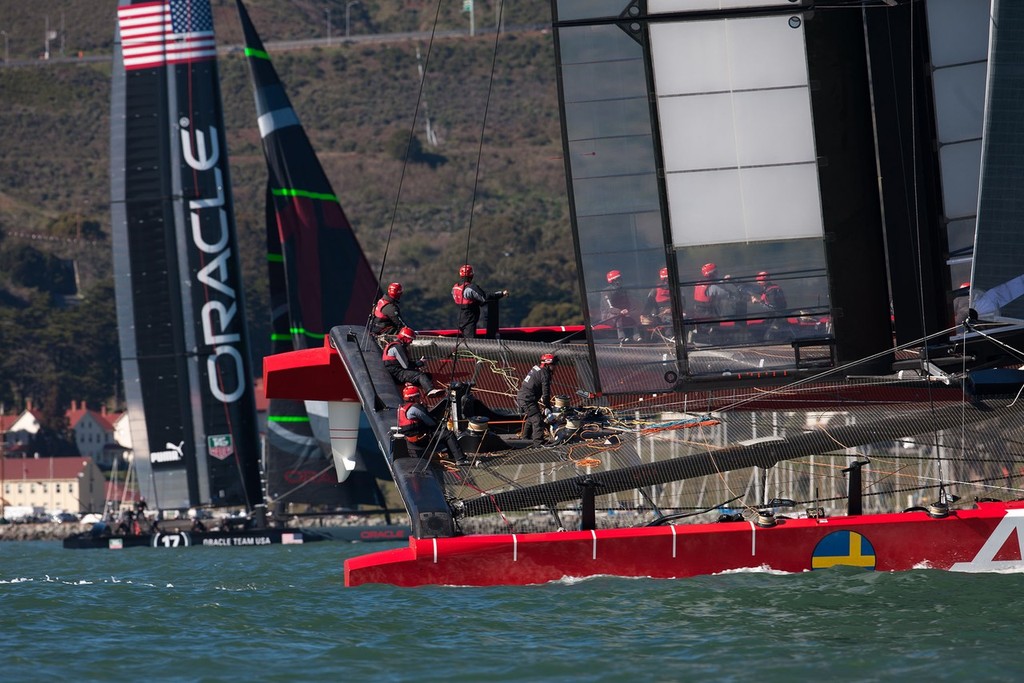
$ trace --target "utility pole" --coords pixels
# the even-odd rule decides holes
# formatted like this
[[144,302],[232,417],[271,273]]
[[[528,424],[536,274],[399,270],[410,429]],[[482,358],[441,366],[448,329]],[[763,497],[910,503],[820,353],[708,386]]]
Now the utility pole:
[[360,4],[359,0],[352,0],[346,4],[346,32],[345,34],[348,39],[350,35],[350,10],[352,6]]
[[470,35],[471,37],[475,35],[474,1],[475,0],[463,0],[463,12],[468,12],[470,20]]

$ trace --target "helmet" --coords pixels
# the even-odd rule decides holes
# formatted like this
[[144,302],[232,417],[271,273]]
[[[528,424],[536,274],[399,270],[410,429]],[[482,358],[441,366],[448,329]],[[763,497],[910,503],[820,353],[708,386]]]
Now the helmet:
[[542,366],[551,365],[557,364],[558,360],[554,354],[550,353],[545,353],[540,356],[540,363]]
[[707,277],[716,271],[717,267],[714,263],[705,263],[701,269],[701,273],[703,277]]
[[609,284],[614,282],[621,278],[621,272],[617,270],[610,270],[606,275],[606,279]]
[[402,284],[395,282],[393,282],[388,285],[387,290],[387,295],[394,299],[399,299],[403,291]]
[[970,287],[970,282],[968,281],[969,282],[964,282],[959,285],[959,289],[968,288]]
[[411,384],[407,384],[402,391],[402,395],[403,399],[408,401],[417,400],[420,398],[420,391],[418,387]]
[[466,279],[472,279],[474,275],[474,271],[472,265],[467,264],[460,266],[459,273],[459,277]]
[[761,271],[757,273],[756,280],[758,283],[762,283],[768,281],[769,277],[769,273],[765,271]]
[[402,327],[397,334],[397,338],[401,341],[412,342],[416,337],[416,332],[408,327]]
[[668,278],[668,271],[667,267],[664,267],[660,269],[659,274],[659,278],[663,280]]

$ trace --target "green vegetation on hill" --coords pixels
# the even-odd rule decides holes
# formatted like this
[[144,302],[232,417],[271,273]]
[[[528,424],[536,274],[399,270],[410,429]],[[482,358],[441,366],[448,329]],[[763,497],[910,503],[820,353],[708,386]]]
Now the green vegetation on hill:
[[[472,262],[485,288],[508,288],[513,295],[503,302],[502,324],[564,323],[580,321],[563,167],[551,37],[548,31],[517,31],[503,34],[495,49],[493,4],[477,1],[477,36],[385,42],[363,42],[276,49],[274,41],[324,39],[329,8],[334,42],[344,36],[345,1],[249,0],[247,6],[319,157],[370,261],[384,282],[400,280],[406,287],[403,310],[410,322],[421,329],[453,326],[456,315],[449,293],[460,263]],[[69,307],[57,288],[58,280],[7,267],[0,269],[0,345],[19,354],[0,363],[0,400],[14,406],[31,397],[47,411],[61,411],[72,398],[116,404],[120,378],[112,286],[109,204],[109,62],[72,59],[0,67],[0,263],[15,254],[42,264],[75,260],[82,302]],[[263,194],[266,178],[247,66],[239,50],[219,58],[233,193],[256,366],[269,348],[269,317],[265,259]],[[10,33],[11,62],[34,57],[26,33],[48,13],[52,27],[64,12],[66,55],[98,56],[111,53],[116,2],[43,1],[0,4],[0,29]],[[352,35],[430,30],[439,6],[443,9],[437,31],[467,28],[460,3],[378,1],[350,6]],[[219,42],[226,46],[241,42],[234,2],[212,0]],[[507,10],[506,25],[546,22],[549,16],[547,0],[516,0]],[[412,134],[421,151],[403,162],[400,150]],[[427,116],[439,140],[436,148],[426,143]],[[421,93],[417,49],[427,72]],[[74,341],[74,353],[62,350],[65,339]]]

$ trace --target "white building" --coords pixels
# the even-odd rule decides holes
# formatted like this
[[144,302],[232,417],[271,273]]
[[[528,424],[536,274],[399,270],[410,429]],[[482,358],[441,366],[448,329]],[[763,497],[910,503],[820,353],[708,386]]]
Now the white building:
[[0,458],[0,507],[41,509],[49,513],[64,511],[80,514],[92,512],[102,512],[106,490],[106,481],[102,472],[91,458],[77,457],[38,458],[33,457],[18,457],[14,458]]

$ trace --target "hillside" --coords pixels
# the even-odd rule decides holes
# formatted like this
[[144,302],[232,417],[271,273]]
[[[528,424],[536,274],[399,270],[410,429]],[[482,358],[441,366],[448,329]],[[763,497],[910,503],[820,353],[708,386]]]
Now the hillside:
[[[458,266],[469,257],[486,287],[507,287],[513,293],[503,308],[503,324],[566,322],[579,316],[561,149],[551,37],[546,30],[518,30],[503,34],[495,47],[493,5],[477,2],[477,36],[370,41],[361,36],[431,29],[438,4],[422,2],[364,2],[350,7],[352,34],[361,40],[337,43],[344,34],[345,2],[252,0],[246,4],[373,268],[406,286],[404,313],[417,328],[449,327],[456,317],[448,294]],[[80,291],[92,297],[101,317],[112,320],[108,153],[110,53],[116,2],[49,2],[0,4],[0,27],[9,27],[11,63],[0,69],[0,137],[0,264],[28,250],[77,262]],[[249,321],[258,359],[269,333],[262,201],[265,173],[246,65],[239,51],[226,49],[219,62]],[[69,325],[54,301],[39,302],[39,288],[0,266],[0,342],[6,346],[44,343],[31,326]],[[84,356],[54,370],[58,388],[52,400],[108,400],[120,370],[89,370],[98,377],[86,396],[78,382]],[[1,365],[0,400],[16,403],[52,384],[29,376],[42,361],[24,361],[17,367]],[[63,12],[66,61],[51,44],[51,61],[32,59],[27,27],[48,14],[52,28]],[[219,42],[227,49],[241,40],[234,2],[213,0]],[[547,21],[548,3],[516,1],[505,25]],[[88,338],[69,328],[62,333],[108,350],[99,362],[114,367],[108,348],[116,345],[116,329],[91,330]],[[395,156],[413,130],[433,163],[402,164]],[[327,8],[332,13],[333,44],[276,50],[275,41],[325,39]],[[466,16],[446,4],[436,30],[466,29]],[[438,136],[438,147],[428,147],[423,135],[426,111]],[[420,97],[417,47],[428,70]]]

